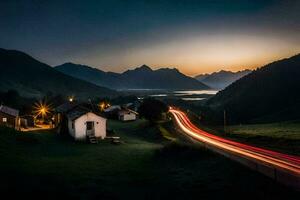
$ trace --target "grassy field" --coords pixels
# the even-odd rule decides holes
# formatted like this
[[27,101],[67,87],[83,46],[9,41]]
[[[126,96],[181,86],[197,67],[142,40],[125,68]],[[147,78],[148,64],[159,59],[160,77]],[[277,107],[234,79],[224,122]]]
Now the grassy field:
[[232,131],[232,134],[243,134],[248,136],[249,137],[253,137],[260,136],[264,137],[265,136],[275,138],[281,138],[295,140],[300,140],[300,121],[294,121],[290,122],[275,123],[265,124],[245,125],[232,126],[228,128]]
[[194,146],[175,140],[163,125],[157,126],[151,126],[145,121],[140,120],[136,122],[124,123],[113,121],[108,121],[108,128],[114,130],[114,136],[120,136],[123,143],[119,145],[112,144],[107,139],[95,145],[75,142],[68,137],[59,136],[50,131],[27,133],[19,133],[4,128],[0,128],[0,188],[2,196],[9,194],[11,198],[20,197],[30,197],[42,199],[67,198],[78,199],[171,199],[179,199],[183,198],[190,199],[218,199],[227,197],[245,199],[295,199],[297,193],[275,183],[271,180],[223,157],[207,151],[198,146]]
[[300,121],[291,121],[287,122],[275,123],[265,124],[243,125],[231,126],[226,129],[230,137],[236,138],[240,140],[255,143],[261,146],[270,148],[276,150],[285,152],[297,155],[300,155]]
[[230,126],[226,126],[225,131],[223,126],[217,126],[202,124],[199,120],[194,114],[188,113],[189,117],[194,124],[200,128],[210,133],[224,137],[230,139],[244,143],[276,151],[300,156],[300,121],[290,121],[274,123],[264,124],[255,124],[249,125],[245,124]]

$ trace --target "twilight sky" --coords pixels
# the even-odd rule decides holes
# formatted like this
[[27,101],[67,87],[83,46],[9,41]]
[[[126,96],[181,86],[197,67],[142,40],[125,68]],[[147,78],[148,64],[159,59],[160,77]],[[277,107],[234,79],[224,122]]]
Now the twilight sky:
[[53,66],[68,62],[72,62],[89,65],[107,71],[122,72],[129,68],[134,68],[143,64],[147,64],[153,68],[166,67],[175,67],[184,73],[191,75],[215,71],[223,69],[236,71],[241,69],[258,67],[274,60],[300,53],[300,0],[221,0],[199,1],[193,0],[134,0],[80,1],[74,0],[70,1],[54,0],[45,2],[38,0],[1,0],[0,5],[0,48],[20,50],[30,54],[36,58]]

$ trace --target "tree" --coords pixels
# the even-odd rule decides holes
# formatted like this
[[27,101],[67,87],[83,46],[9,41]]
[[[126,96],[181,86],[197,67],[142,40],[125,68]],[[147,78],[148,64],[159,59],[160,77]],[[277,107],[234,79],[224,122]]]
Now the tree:
[[152,122],[154,122],[161,119],[163,113],[168,111],[168,106],[164,103],[161,101],[157,100],[153,98],[146,98],[148,99],[144,99],[143,103],[140,106],[138,110],[139,113],[141,117],[143,117],[148,120]]

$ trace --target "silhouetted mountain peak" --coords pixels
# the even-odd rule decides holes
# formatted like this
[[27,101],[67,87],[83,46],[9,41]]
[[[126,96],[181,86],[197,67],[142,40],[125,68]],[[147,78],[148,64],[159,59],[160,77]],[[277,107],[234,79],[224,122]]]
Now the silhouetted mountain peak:
[[136,70],[148,71],[152,71],[152,69],[148,66],[144,64],[144,65],[141,66],[135,69]]
[[180,73],[180,71],[176,68],[170,68],[166,67],[168,68],[161,68],[156,71],[160,71],[173,72]]
[[145,65],[139,66],[141,67],[137,67],[134,69],[128,70],[122,73],[122,74],[126,74],[139,73],[146,73],[153,72],[153,70],[148,66],[144,64]]
[[92,68],[92,67],[85,65],[75,63],[71,62],[67,62],[59,66],[64,66],[75,67],[73,68],[78,67],[85,67]]
[[0,77],[0,91],[6,91],[12,89],[17,90],[21,95],[31,97],[41,97],[47,93],[69,95],[67,94],[72,94],[82,98],[100,96],[106,94],[110,95],[116,93],[109,89],[97,86],[93,84],[87,82],[67,75],[56,70],[52,67],[35,59],[29,55],[20,51],[0,49],[0,66],[1,70]]
[[91,67],[86,65],[78,64],[70,62],[67,62],[63,64],[58,66],[54,67],[55,69],[62,72],[67,71],[74,70],[72,71],[77,71],[77,73],[79,73],[87,71],[87,70],[91,72],[100,73],[105,73],[105,72],[97,68]]
[[180,89],[208,89],[209,87],[196,80],[181,73],[175,68],[164,68],[153,70],[147,65],[143,65],[134,69],[128,70],[122,73],[105,72],[105,73],[99,71],[93,70],[89,70],[90,68],[83,68],[79,70],[62,66],[54,67],[59,71],[67,74],[90,82],[102,86],[104,86],[116,89]]
[[223,89],[232,83],[244,76],[252,72],[253,71],[246,69],[248,70],[244,70],[236,72],[229,71],[225,70],[221,70],[217,72],[214,72],[210,74],[201,74],[195,77],[196,79],[213,88],[218,89]]

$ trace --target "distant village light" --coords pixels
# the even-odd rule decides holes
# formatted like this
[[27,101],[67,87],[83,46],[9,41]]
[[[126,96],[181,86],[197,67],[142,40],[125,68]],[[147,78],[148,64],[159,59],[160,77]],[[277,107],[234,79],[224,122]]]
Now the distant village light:
[[101,111],[105,111],[103,110],[111,106],[109,103],[105,102],[101,102],[100,104],[99,102],[99,107]]
[[70,96],[69,98],[69,102],[73,102],[74,100],[74,96]]
[[105,106],[105,103],[101,103],[100,106],[101,110],[104,110]]

